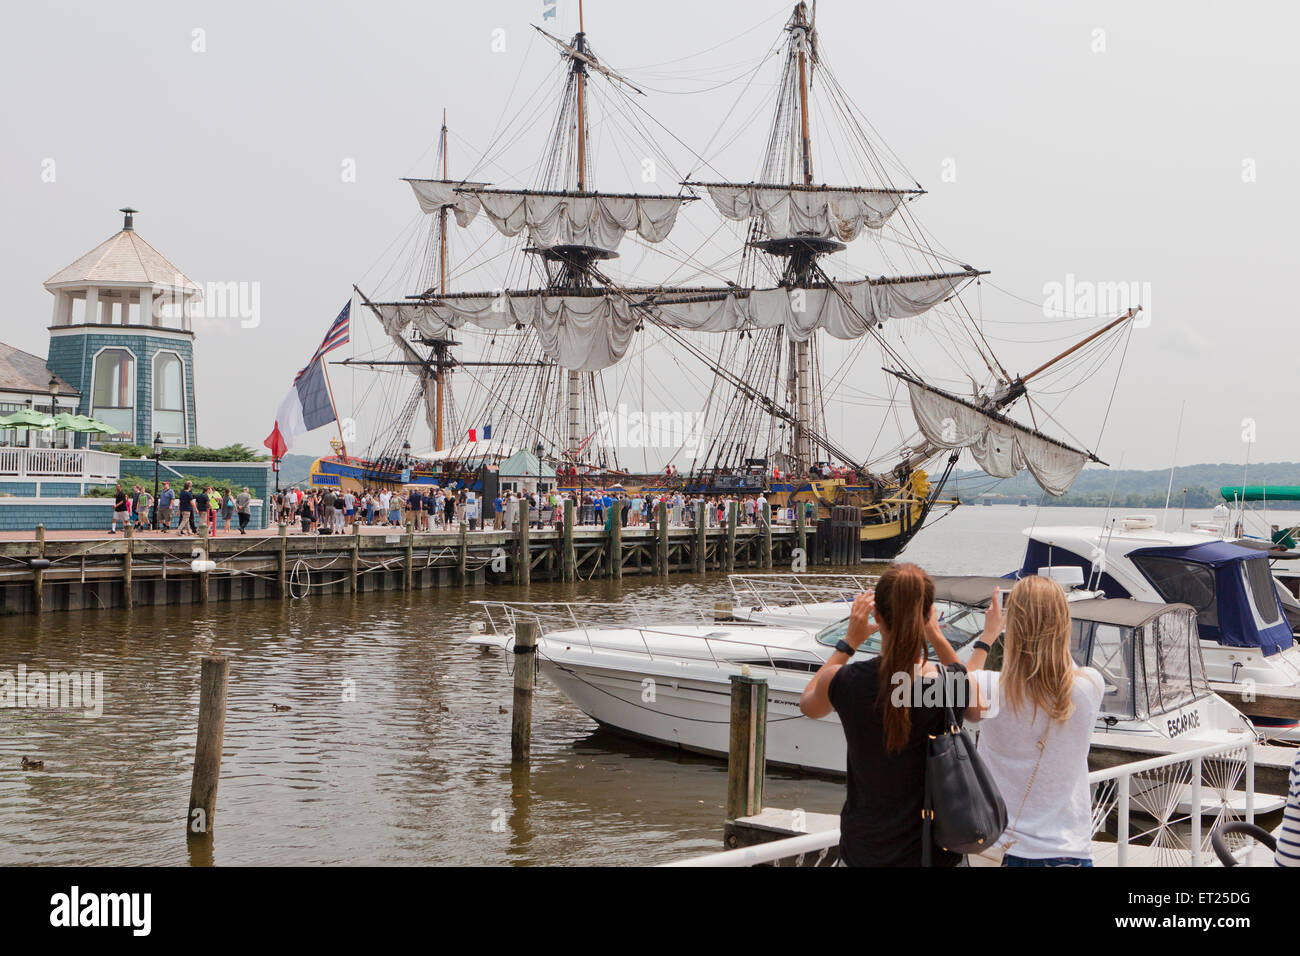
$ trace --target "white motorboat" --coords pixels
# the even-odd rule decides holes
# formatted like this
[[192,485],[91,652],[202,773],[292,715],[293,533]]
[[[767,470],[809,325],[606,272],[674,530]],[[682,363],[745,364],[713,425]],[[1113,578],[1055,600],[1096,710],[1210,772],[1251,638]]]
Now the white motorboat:
[[[1025,530],[1028,542],[1022,565],[1009,578],[1077,568],[1087,586],[1112,598],[1130,598],[1147,602],[1183,602],[1195,608],[1208,680],[1259,688],[1296,686],[1300,681],[1300,647],[1295,638],[1300,629],[1300,603],[1272,576],[1268,552],[1253,542],[1223,540],[1221,526],[1212,522],[1193,525],[1192,531],[1158,531],[1151,516],[1130,516],[1112,521],[1108,527],[1034,527]],[[1253,716],[1257,726],[1271,737],[1300,740],[1300,720]]]
[[[487,613],[489,629],[472,642],[510,649],[516,620],[533,620],[539,624],[538,659],[541,672],[597,723],[621,733],[696,752],[725,756],[729,746],[730,676],[745,672],[768,679],[767,759],[773,764],[834,773],[845,771],[845,743],[836,715],[815,721],[800,714],[798,701],[810,677],[831,654],[848,627],[846,602],[813,602],[838,604],[838,618],[817,629],[809,626],[810,617],[787,612],[787,621],[802,620],[803,625],[742,621],[612,625],[592,618],[609,617],[610,606],[479,602]],[[1095,740],[1114,735],[1203,743],[1255,739],[1249,720],[1209,690],[1195,632],[1195,611],[1187,606],[1092,598],[1071,603],[1076,660],[1101,669],[1108,684]],[[983,610],[997,578],[939,578],[936,583],[942,630],[963,658],[984,628]],[[861,649],[868,654],[879,649],[875,637]]]

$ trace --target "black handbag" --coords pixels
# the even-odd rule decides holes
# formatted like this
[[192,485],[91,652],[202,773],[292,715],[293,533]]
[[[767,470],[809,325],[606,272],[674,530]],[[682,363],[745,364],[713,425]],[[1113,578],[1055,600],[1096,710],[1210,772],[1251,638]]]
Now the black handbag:
[[[952,671],[940,670],[941,696],[946,724],[944,731],[930,737],[927,752],[923,821],[922,866],[931,866],[933,845],[958,854],[979,853],[988,849],[1008,825],[1008,813],[1002,796],[979,756],[974,743],[962,727],[948,699],[948,676]],[[964,675],[965,668],[957,663],[953,668]]]

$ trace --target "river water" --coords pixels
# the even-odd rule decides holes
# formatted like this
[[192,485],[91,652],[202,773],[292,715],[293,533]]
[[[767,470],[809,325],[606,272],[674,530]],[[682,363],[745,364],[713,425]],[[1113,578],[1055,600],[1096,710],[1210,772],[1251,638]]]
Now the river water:
[[[482,589],[379,593],[308,599],[70,614],[0,620],[0,669],[103,672],[103,715],[89,718],[70,711],[0,709],[0,864],[188,864],[184,827],[195,741],[200,657],[216,652],[232,657],[227,719],[213,851],[215,864],[650,864],[720,848],[726,763],[625,741],[601,730],[542,677],[535,702],[532,772],[511,774],[509,756],[511,681],[502,657],[464,642],[481,616],[473,599],[627,601],[668,621],[729,596],[724,574],[533,586],[530,590]],[[1031,524],[1097,524],[1101,509],[971,507],[959,509],[922,530],[904,556],[935,573],[1002,573],[1018,566],[1024,540],[1018,531]],[[842,782],[772,771],[766,784],[767,805],[835,813],[844,797]],[[44,760],[44,770],[21,769],[23,756]]]

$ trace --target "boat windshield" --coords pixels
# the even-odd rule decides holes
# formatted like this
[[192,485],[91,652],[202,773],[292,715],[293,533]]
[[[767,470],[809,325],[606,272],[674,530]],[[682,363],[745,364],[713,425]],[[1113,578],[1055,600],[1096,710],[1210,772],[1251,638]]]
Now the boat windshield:
[[[947,601],[935,601],[939,614],[940,628],[954,649],[959,649],[974,640],[983,632],[985,615],[983,610]],[[847,634],[849,620],[847,617],[819,631],[815,639],[823,645],[832,647]],[[860,651],[870,654],[879,654],[882,649],[879,631],[869,637],[860,647]],[[935,660],[932,649],[929,656]]]

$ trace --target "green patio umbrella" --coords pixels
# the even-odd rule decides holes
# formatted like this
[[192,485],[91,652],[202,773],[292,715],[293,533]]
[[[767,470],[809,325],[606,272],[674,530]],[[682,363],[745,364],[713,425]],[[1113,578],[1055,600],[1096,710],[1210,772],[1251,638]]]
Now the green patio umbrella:
[[62,412],[54,416],[54,429],[64,431],[77,431],[77,416],[71,413],[66,412]]
[[73,417],[78,423],[79,427],[75,430],[85,433],[118,434],[118,429],[99,420],[85,416],[78,415]]
[[23,409],[6,416],[0,418],[0,428],[19,430],[46,430],[54,426],[56,420],[47,414],[33,409]]

